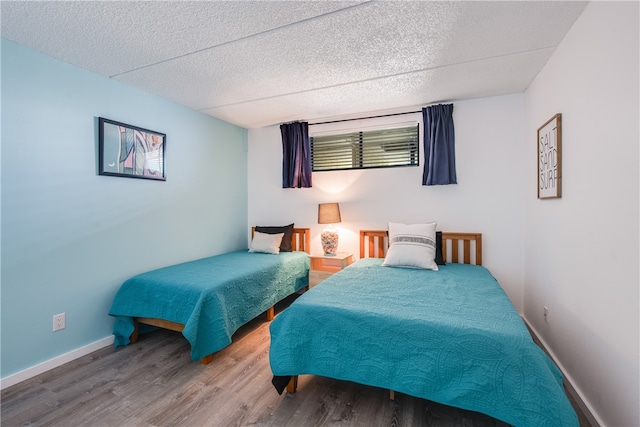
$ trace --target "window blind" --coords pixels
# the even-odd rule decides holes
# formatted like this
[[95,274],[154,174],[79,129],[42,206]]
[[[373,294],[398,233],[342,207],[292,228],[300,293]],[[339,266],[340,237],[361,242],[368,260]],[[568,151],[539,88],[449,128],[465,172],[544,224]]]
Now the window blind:
[[366,131],[358,131],[342,134],[311,137],[312,171],[322,171],[389,167],[408,166],[419,166],[419,141],[418,124],[410,126]]

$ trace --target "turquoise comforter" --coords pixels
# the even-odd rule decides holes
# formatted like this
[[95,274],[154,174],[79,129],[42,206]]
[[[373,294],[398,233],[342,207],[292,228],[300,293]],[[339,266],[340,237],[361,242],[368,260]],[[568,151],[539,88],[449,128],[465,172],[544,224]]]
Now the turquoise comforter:
[[127,345],[134,328],[133,317],[157,318],[185,324],[182,333],[191,345],[191,359],[198,360],[229,345],[233,334],[239,327],[265,311],[283,298],[308,285],[309,258],[306,252],[283,252],[278,255],[259,253],[249,253],[246,249],[155,270],[138,275],[125,281],[117,293],[109,313],[115,317],[114,330],[115,346]]
[[314,374],[388,389],[452,406],[483,413],[516,426],[578,426],[577,417],[563,390],[562,375],[555,365],[532,340],[524,323],[497,282],[486,268],[470,265],[448,264],[437,271],[381,267],[382,259],[362,259],[303,294],[271,323],[270,365],[275,376]]

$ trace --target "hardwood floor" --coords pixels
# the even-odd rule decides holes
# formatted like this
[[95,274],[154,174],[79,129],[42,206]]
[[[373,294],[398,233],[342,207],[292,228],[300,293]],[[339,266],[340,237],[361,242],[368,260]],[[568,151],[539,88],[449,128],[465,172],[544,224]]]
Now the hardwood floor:
[[163,330],[141,335],[139,342],[119,349],[105,348],[6,389],[1,394],[1,423],[3,427],[28,425],[38,426],[312,426],[507,426],[483,414],[460,410],[398,393],[392,402],[386,390],[314,376],[300,376],[297,393],[278,395],[272,385],[268,359],[269,337],[268,323],[264,314],[241,328],[234,336],[234,341],[230,346],[215,354],[212,363],[206,366],[190,360],[188,343],[180,333]]

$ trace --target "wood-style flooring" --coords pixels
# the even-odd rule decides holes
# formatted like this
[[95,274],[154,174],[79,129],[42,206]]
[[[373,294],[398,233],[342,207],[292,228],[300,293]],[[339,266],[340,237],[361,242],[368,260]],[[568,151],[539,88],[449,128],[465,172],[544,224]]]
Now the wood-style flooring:
[[485,415],[453,408],[398,393],[392,402],[387,390],[315,376],[300,376],[297,393],[278,395],[271,383],[272,376],[268,361],[269,337],[268,323],[264,314],[241,328],[235,335],[231,345],[216,354],[208,366],[190,360],[188,343],[180,333],[161,330],[142,335],[137,343],[118,349],[110,347],[102,349],[6,389],[1,394],[1,423],[2,427],[23,426],[254,426],[507,426]]

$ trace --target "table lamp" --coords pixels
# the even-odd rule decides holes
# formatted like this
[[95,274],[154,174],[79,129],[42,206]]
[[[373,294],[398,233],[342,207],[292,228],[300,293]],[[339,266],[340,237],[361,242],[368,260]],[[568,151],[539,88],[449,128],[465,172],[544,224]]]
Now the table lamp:
[[325,256],[335,256],[338,244],[338,230],[331,224],[340,223],[341,221],[341,217],[338,203],[324,203],[318,205],[318,224],[328,224],[323,230],[321,234],[321,241]]

